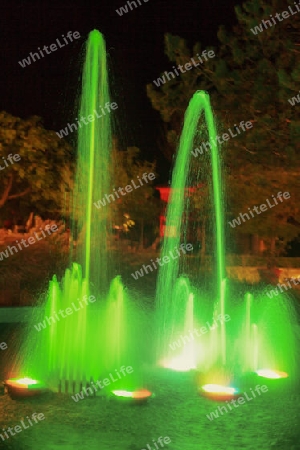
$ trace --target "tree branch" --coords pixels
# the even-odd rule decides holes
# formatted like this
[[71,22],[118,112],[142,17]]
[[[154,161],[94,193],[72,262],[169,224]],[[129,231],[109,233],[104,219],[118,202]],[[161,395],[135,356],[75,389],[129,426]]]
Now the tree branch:
[[11,190],[12,186],[13,179],[13,175],[11,175],[10,174],[8,183],[5,189],[1,199],[0,200],[0,207],[2,207],[6,202],[8,198],[10,190]]
[[11,200],[12,199],[21,197],[25,195],[29,192],[30,192],[30,188],[27,188],[26,190],[21,193],[10,195],[12,196],[8,196],[8,200]]
[[5,203],[9,200],[21,197],[26,195],[30,190],[30,188],[25,189],[23,192],[15,194],[9,195],[10,192],[12,188],[13,182],[13,175],[10,175],[9,178],[8,183],[4,191],[1,199],[0,200],[0,208],[4,206]]

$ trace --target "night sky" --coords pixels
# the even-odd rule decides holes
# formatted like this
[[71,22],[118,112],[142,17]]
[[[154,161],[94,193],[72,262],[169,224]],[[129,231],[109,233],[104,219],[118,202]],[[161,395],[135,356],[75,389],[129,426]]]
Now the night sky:
[[[1,73],[0,96],[0,109],[22,118],[37,114],[43,118],[45,127],[58,131],[76,118],[76,101],[80,87],[79,81],[82,67],[82,54],[83,46],[89,32],[96,28],[104,34],[109,55],[112,100],[118,103],[117,117],[118,127],[118,137],[123,148],[133,145],[140,147],[144,156],[150,159],[156,158],[161,165],[166,167],[158,149],[157,140],[161,132],[161,122],[159,113],[153,110],[146,94],[146,84],[157,78],[163,71],[171,69],[172,65],[164,54],[164,33],[168,32],[186,39],[191,46],[198,40],[204,47],[217,44],[217,31],[220,25],[230,26],[236,22],[233,7],[239,0],[150,0],[146,3],[140,0],[141,5],[120,17],[115,10],[126,4],[125,0],[71,1],[50,2],[42,1],[18,2],[1,0],[0,9],[0,61]],[[79,31],[81,38],[23,68],[17,62],[45,45],[49,46],[69,31]]]

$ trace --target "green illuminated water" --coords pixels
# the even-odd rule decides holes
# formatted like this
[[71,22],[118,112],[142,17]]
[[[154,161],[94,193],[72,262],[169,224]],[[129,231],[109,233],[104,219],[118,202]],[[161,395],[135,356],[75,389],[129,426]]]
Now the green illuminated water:
[[[296,351],[297,343],[295,313],[287,295],[280,295],[271,299],[259,292],[246,292],[244,296],[226,280],[222,172],[216,137],[216,128],[208,94],[201,91],[195,93],[187,109],[172,178],[172,192],[167,211],[166,231],[160,259],[168,257],[170,261],[159,267],[156,298],[157,320],[155,325],[148,324],[139,299],[133,304],[119,276],[113,278],[114,267],[106,244],[111,222],[109,206],[98,209],[92,204],[112,192],[113,182],[110,176],[110,157],[112,145],[110,115],[100,108],[110,102],[107,75],[105,42],[101,34],[95,30],[88,37],[82,80],[82,92],[79,117],[95,116],[94,120],[79,128],[77,166],[74,200],[74,223],[78,232],[77,251],[72,252],[71,265],[60,282],[54,275],[44,300],[41,313],[37,311],[29,325],[28,337],[18,366],[22,368],[22,375],[44,380],[55,389],[61,383],[63,391],[78,392],[85,383],[107,378],[110,372],[114,374],[123,366],[132,366],[135,374],[116,381],[111,389],[129,390],[141,386],[142,362],[148,364],[144,355],[148,350],[147,333],[157,338],[157,360],[163,366],[177,370],[199,369],[206,373],[207,383],[227,383],[246,372],[262,369],[282,370],[294,375],[297,371]],[[214,241],[212,279],[211,285],[200,286],[204,274],[200,270],[200,260],[195,253],[175,255],[181,244],[189,244],[191,222],[193,234],[198,226],[187,187],[197,187],[203,181],[210,187],[209,204]],[[208,157],[196,165],[190,155],[196,141],[206,141],[207,136],[211,146]],[[198,269],[196,281],[190,275],[192,267]],[[207,330],[199,336],[194,333],[194,328]],[[171,344],[181,341],[183,335],[185,342],[172,348]],[[33,325],[45,323],[38,332]],[[66,317],[58,317],[59,311],[65,311]],[[56,317],[53,323],[46,323],[50,317]],[[96,112],[102,114],[101,118],[96,117]],[[223,320],[227,313],[229,321]]]
[[92,282],[97,292],[106,294],[112,277],[112,263],[109,259],[107,249],[107,235],[111,228],[110,221],[110,207],[97,208],[92,204],[111,192],[112,181],[110,176],[112,140],[111,121],[111,115],[104,107],[106,103],[110,104],[106,50],[104,37],[95,29],[89,35],[86,45],[86,51],[82,79],[82,93],[78,118],[89,118],[93,121],[81,125],[78,130],[78,150],[77,169],[74,198],[75,223],[79,232],[79,239],[76,251],[76,261],[81,264],[84,278]]
[[[77,246],[71,257],[71,268],[67,269],[61,282],[54,276],[49,286],[49,290],[44,301],[41,315],[37,312],[29,325],[30,329],[24,353],[25,359],[21,364],[22,371],[32,377],[45,380],[55,390],[60,383],[62,391],[79,392],[81,384],[109,377],[110,372],[115,375],[121,366],[134,366],[134,375],[128,375],[121,380],[117,378],[111,389],[129,388],[138,382],[137,349],[139,340],[135,335],[135,330],[128,329],[129,317],[137,321],[135,310],[124,290],[120,276],[112,279],[113,266],[106,246],[110,232],[111,213],[109,206],[98,209],[92,204],[112,192],[111,167],[112,131],[110,114],[103,107],[110,102],[106,58],[106,49],[103,36],[95,29],[89,35],[86,45],[82,79],[82,90],[78,118],[92,119],[78,127],[78,143],[76,179],[74,193],[74,224],[78,237]],[[46,325],[38,332],[33,326],[39,322]],[[59,316],[59,311],[64,311],[64,317]]]
[[[215,239],[213,278],[214,282],[207,288],[197,255],[193,255],[194,269],[198,267],[198,276],[195,284],[189,281],[193,259],[182,255],[159,268],[157,287],[157,310],[158,344],[157,355],[159,364],[168,368],[185,371],[196,367],[206,374],[204,378],[207,383],[227,384],[239,378],[244,374],[264,368],[286,372],[295,379],[297,371],[296,355],[299,338],[295,311],[289,296],[283,294],[270,300],[267,296],[258,291],[252,293],[246,292],[244,298],[236,287],[233,288],[225,277],[225,232],[222,196],[223,192],[221,166],[216,137],[216,129],[208,94],[200,91],[195,93],[188,106],[174,166],[171,185],[172,189],[167,209],[166,230],[161,253],[161,259],[169,255],[183,243],[188,243],[189,227],[196,233],[195,216],[191,215],[190,199],[187,195],[188,187],[193,187],[203,180],[203,173],[207,173],[206,183],[211,186],[211,196],[207,200],[211,205],[211,213],[212,229]],[[196,161],[190,156],[197,139],[201,142],[210,141],[209,156],[202,156],[201,164],[195,168]],[[195,328],[204,332],[195,334]]]
[[[224,225],[222,202],[221,170],[216,137],[217,135],[216,128],[208,94],[203,91],[197,91],[192,98],[185,114],[184,123],[172,176],[171,188],[172,188],[167,210],[166,229],[167,233],[162,246],[161,258],[168,256],[183,243],[188,244],[187,235],[188,220],[184,220],[184,216],[188,216],[186,194],[188,187],[192,187],[191,167],[193,163],[191,154],[194,144],[196,135],[199,131],[199,121],[203,114],[211,147],[212,185],[213,202],[214,208],[212,212],[214,216],[214,233],[216,237],[216,271],[217,287],[214,295],[216,300],[220,305],[220,311],[225,312],[225,288]],[[188,269],[187,260],[183,256],[160,267],[158,276],[157,289],[157,300],[159,323],[159,347],[158,352],[164,356],[168,351],[168,341],[170,337],[170,331],[174,326],[174,315],[181,314],[174,302],[174,287],[177,277]],[[224,364],[226,359],[225,326],[222,326],[221,339],[220,343]],[[201,140],[205,141],[204,132]]]

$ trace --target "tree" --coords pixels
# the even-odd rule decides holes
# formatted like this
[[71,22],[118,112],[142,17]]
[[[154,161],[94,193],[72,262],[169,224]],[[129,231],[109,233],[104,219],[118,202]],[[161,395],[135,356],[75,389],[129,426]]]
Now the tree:
[[[168,142],[175,152],[182,125],[184,113],[192,96],[197,89],[201,89],[208,90],[212,88],[213,84],[204,71],[203,65],[200,65],[185,73],[182,73],[164,84],[160,88],[156,88],[153,83],[147,85],[147,94],[155,110],[159,111],[163,120],[167,125],[166,135]],[[177,65],[184,65],[190,62],[192,57],[203,51],[200,43],[195,43],[191,52],[185,40],[177,36],[166,34],[164,38],[165,46],[165,53],[171,62]],[[171,162],[173,157],[167,146],[165,154],[166,158]]]
[[[145,183],[139,188],[134,190],[128,194],[119,198],[112,206],[112,213],[115,223],[122,225],[125,221],[125,215],[133,221],[139,228],[140,233],[139,240],[141,243],[143,240],[144,226],[147,221],[152,223],[157,219],[160,209],[160,202],[155,196],[155,190],[152,184],[154,182],[150,181],[146,185]],[[141,179],[143,173],[152,173],[157,177],[155,166],[155,162],[142,161],[140,157],[140,150],[136,147],[130,147],[123,151],[117,150],[117,143],[115,140],[112,156],[113,165],[112,169],[113,173],[114,184],[115,188],[124,187],[131,184],[132,179],[138,186],[138,175]]]
[[0,112],[0,139],[1,171],[2,185],[0,189],[0,207],[2,208],[17,199],[22,199],[22,203],[40,213],[46,212],[63,212],[65,199],[65,193],[72,188],[72,178],[73,170],[72,153],[70,145],[58,137],[54,131],[47,130],[43,127],[40,117],[34,116],[24,120],[13,116],[6,112]]
[[[251,30],[272,15],[287,10],[289,5],[295,9],[293,1],[274,0],[268,1],[252,0],[235,8],[238,23],[228,32],[222,26],[217,34],[220,42],[215,58],[209,60],[199,68],[195,68],[164,84],[158,91],[148,85],[148,94],[155,109],[159,110],[163,119],[171,128],[168,133],[169,137],[178,135],[178,129],[172,121],[175,111],[179,115],[176,124],[183,120],[184,110],[192,94],[198,89],[209,90],[214,111],[216,115],[219,136],[242,121],[250,121],[254,127],[221,145],[220,150],[224,164],[230,216],[235,216],[253,206],[262,204],[268,198],[280,191],[290,191],[291,199],[242,224],[235,231],[242,234],[255,233],[272,242],[276,236],[282,236],[286,241],[297,235],[299,230],[295,225],[300,219],[298,204],[299,189],[298,172],[300,165],[300,130],[299,107],[290,105],[288,101],[298,90],[298,84],[300,67],[299,56],[300,15],[296,14],[270,27],[263,27],[261,32],[255,34]],[[172,62],[188,61],[192,55],[183,40],[167,35],[165,39],[166,52]],[[193,55],[196,48],[200,48],[200,44],[196,44],[193,49]],[[174,109],[177,98],[178,106]]]
[[[298,199],[300,192],[298,170],[300,166],[299,143],[300,131],[299,110],[289,104],[288,99],[293,96],[297,86],[296,82],[300,67],[297,37],[300,31],[300,19],[297,15],[271,26],[256,34],[252,30],[263,21],[287,9],[287,4],[293,5],[293,1],[285,2],[280,0],[264,1],[255,0],[235,7],[238,23],[229,34],[222,26],[218,34],[221,45],[213,80],[215,88],[214,101],[221,98],[221,103],[227,105],[228,113],[223,119],[227,127],[246,119],[252,122],[253,128],[236,139],[232,139],[225,150],[225,156],[228,167],[228,179],[232,192],[230,203],[232,213],[247,211],[247,208],[264,203],[266,199],[280,191],[290,191],[291,198],[283,203],[242,224],[236,231],[243,233],[258,234],[270,243],[270,248],[274,246],[274,238],[281,235],[286,241],[297,235],[299,230],[287,220],[290,216],[299,221]],[[239,189],[243,189],[243,196],[233,197]]]

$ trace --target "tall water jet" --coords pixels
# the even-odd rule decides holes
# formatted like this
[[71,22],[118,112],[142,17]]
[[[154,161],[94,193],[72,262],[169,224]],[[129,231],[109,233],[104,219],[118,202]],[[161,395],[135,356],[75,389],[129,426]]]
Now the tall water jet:
[[95,30],[89,34],[86,46],[86,53],[82,79],[82,91],[78,121],[82,118],[88,119],[89,123],[80,125],[78,131],[78,151],[77,170],[74,197],[74,203],[75,221],[79,238],[76,253],[76,260],[82,266],[84,278],[92,283],[98,293],[107,293],[111,276],[110,270],[111,264],[108,258],[107,245],[107,236],[111,227],[108,207],[96,208],[93,203],[103,199],[110,191],[112,184],[110,178],[110,166],[112,143],[111,120],[111,114],[104,109],[105,105],[110,104],[106,50],[104,38],[99,31]]
[[[58,380],[79,385],[83,382],[89,382],[91,378],[98,379],[106,368],[105,359],[105,333],[101,330],[111,328],[116,318],[106,313],[105,304],[108,297],[117,303],[117,311],[123,311],[117,290],[109,293],[109,286],[111,278],[107,244],[110,228],[110,211],[109,207],[97,208],[92,204],[110,193],[112,184],[110,179],[112,138],[110,113],[103,108],[110,104],[106,58],[106,49],[103,36],[96,29],[90,33],[86,44],[85,59],[82,78],[82,89],[79,114],[77,119],[78,131],[77,169],[74,192],[73,225],[78,237],[76,250],[71,255],[71,268],[66,270],[63,280],[59,283],[55,276],[50,283],[49,292],[42,300],[43,312],[40,317],[37,312],[32,319],[21,366],[23,371],[35,377],[51,380],[57,385]],[[124,334],[119,330],[114,349],[118,354],[118,359],[122,358],[120,343],[124,342]],[[34,330],[34,324],[44,320],[45,325],[40,328],[41,334]],[[72,309],[69,315],[62,318],[58,317],[58,309],[65,311]],[[118,317],[118,323],[124,331],[123,312]],[[91,293],[93,301],[88,300]],[[93,342],[93,351],[90,350]]]
[[[185,208],[185,193],[189,187],[191,166],[191,153],[196,136],[199,132],[199,121],[202,113],[207,126],[211,155],[213,203],[214,213],[214,228],[216,239],[216,256],[217,288],[213,298],[220,306],[220,312],[225,314],[225,282],[224,231],[224,223],[222,209],[222,193],[220,163],[218,151],[216,128],[208,94],[203,91],[198,91],[193,96],[185,113],[184,124],[177,153],[171,184],[171,193],[167,210],[166,231],[172,230],[172,236],[165,235],[162,248],[161,258],[168,257],[174,249],[179,248],[181,241],[187,244],[187,228],[188,214]],[[166,355],[170,337],[170,331],[174,326],[170,318],[174,307],[173,296],[173,286],[180,273],[188,273],[188,265],[187,258],[180,257],[159,268],[157,287],[157,302],[159,337],[158,350],[159,356]],[[223,322],[221,334],[222,359],[224,364],[226,359],[226,342],[225,325]]]

